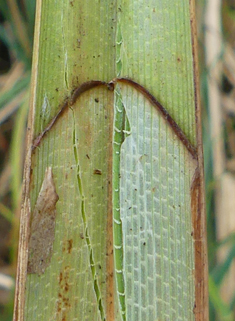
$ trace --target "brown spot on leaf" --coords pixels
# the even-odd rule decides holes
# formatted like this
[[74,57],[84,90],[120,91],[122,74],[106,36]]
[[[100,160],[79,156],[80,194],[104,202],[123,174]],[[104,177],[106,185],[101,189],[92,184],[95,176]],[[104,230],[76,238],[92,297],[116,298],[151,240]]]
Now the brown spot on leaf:
[[28,267],[27,269],[28,273],[34,273],[40,275],[44,273],[46,268],[49,266],[52,254],[55,231],[56,205],[59,198],[56,192],[55,185],[53,179],[52,170],[50,166],[46,170],[44,179],[34,209],[32,216],[31,228],[29,242],[29,248]]

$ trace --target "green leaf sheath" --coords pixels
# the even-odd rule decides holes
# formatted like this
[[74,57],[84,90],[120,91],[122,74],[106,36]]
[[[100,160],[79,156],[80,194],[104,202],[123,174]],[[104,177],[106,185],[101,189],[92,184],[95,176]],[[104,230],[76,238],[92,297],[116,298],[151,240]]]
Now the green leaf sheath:
[[[188,139],[196,147],[195,120],[195,106],[189,1],[176,0],[154,1],[150,0],[84,1],[57,1],[56,7],[53,1],[42,1],[39,30],[39,42],[36,46],[34,85],[35,98],[31,115],[34,120],[30,126],[34,129],[33,138],[37,140],[64,105],[64,111],[40,140],[31,157],[30,195],[31,213],[34,208],[46,168],[51,167],[59,200],[56,204],[55,238],[50,264],[42,275],[28,274],[25,293],[25,321],[57,320],[90,321],[153,321],[160,320],[194,321],[194,253],[190,198],[190,187],[196,166],[196,162],[176,133],[143,91],[138,90],[141,86],[160,102]],[[98,87],[85,90],[77,99],[71,100],[76,89],[93,82],[99,83]],[[113,235],[108,235],[108,218],[113,219]],[[125,81],[116,78],[132,78],[132,85]],[[106,84],[113,80],[114,91]],[[112,260],[112,242],[114,255]],[[107,287],[109,276],[111,281]]]

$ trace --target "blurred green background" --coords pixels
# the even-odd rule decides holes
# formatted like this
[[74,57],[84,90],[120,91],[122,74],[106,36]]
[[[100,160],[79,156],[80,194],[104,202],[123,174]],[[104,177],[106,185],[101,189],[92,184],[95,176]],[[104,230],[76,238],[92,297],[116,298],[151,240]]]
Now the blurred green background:
[[[227,321],[235,320],[235,266],[234,262],[235,252],[235,87],[235,0],[196,0],[196,11],[198,26],[198,39],[203,125],[205,169],[208,240],[210,313],[210,320]],[[12,320],[14,287],[17,251],[22,179],[25,147],[25,137],[27,120],[32,54],[35,7],[35,0],[0,0],[0,321]]]

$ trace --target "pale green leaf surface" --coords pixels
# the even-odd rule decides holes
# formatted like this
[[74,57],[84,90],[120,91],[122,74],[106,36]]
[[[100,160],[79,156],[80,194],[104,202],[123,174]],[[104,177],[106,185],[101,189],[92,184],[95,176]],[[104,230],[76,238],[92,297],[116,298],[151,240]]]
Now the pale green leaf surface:
[[118,1],[119,5],[118,18],[118,42],[121,46],[119,59],[122,59],[119,63],[119,75],[123,77],[130,77],[145,87],[163,104],[174,119],[188,137],[192,144],[196,144],[195,127],[194,98],[193,73],[193,61],[191,43],[191,37],[190,14],[189,1],[175,0],[161,1],[151,0],[147,1],[143,0],[133,0],[131,1]]
[[[106,281],[106,238],[108,203],[108,170],[107,161],[109,154],[110,138],[108,134],[111,129],[112,121],[109,117],[113,114],[110,105],[110,92],[101,88],[84,94],[71,109],[69,109],[55,125],[51,131],[36,150],[34,160],[38,165],[33,174],[33,184],[37,191],[33,196],[32,207],[35,203],[35,197],[39,191],[41,184],[38,180],[38,171],[44,172],[47,166],[51,166],[55,180],[57,194],[60,196],[57,205],[57,215],[54,246],[54,251],[50,265],[41,276],[29,274],[27,283],[26,320],[61,320],[65,317],[69,320],[101,320],[99,304],[105,309]],[[97,176],[94,172],[97,168],[102,174]],[[98,290],[94,290],[97,285]]]
[[[109,81],[115,76],[115,37],[116,13],[115,2],[105,1],[100,2],[92,0],[82,1],[61,1],[56,2],[48,0],[42,1],[42,13],[40,33],[40,46],[38,66],[38,84],[40,84],[37,90],[37,107],[36,112],[35,133],[37,134],[43,130],[46,125],[57,112],[60,104],[76,87],[89,80],[102,80]],[[45,109],[45,100],[49,101]]]
[[[131,86],[125,85],[117,85],[114,128],[112,128],[112,119],[113,93],[104,88],[89,91],[83,94],[73,106],[58,120],[53,128],[45,137],[36,151],[34,159],[42,172],[46,167],[51,166],[54,174],[59,198],[54,251],[50,266],[37,283],[38,275],[28,275],[27,320],[39,320],[44,316],[51,318],[69,317],[74,321],[77,317],[76,312],[86,320],[100,320],[104,318],[106,309],[106,237],[109,194],[108,162],[113,132],[113,191],[115,270],[117,280],[116,305],[120,307],[117,317],[124,313],[123,320],[150,320],[167,316],[172,320],[194,320],[193,308],[194,302],[194,255],[190,206],[190,186],[196,165],[191,155],[156,109],[144,96]],[[38,296],[46,287],[50,292],[50,305],[47,301],[47,296]],[[115,230],[119,217],[122,223],[122,229]],[[56,276],[57,287],[49,285]],[[38,174],[33,172],[33,180],[37,183]],[[96,175],[94,170],[99,170],[102,175]],[[114,216],[120,211],[120,217]],[[32,305],[36,299],[38,305]],[[121,117],[118,123],[118,113]]]
[[125,288],[126,310],[126,319],[143,321],[160,320],[194,320],[194,280],[193,276],[194,264],[194,248],[192,230],[193,232],[190,205],[190,187],[197,163],[192,160],[192,156],[178,139],[173,131],[159,113],[142,94],[138,93],[133,87],[121,85],[120,92],[127,117],[129,121],[130,133],[125,139],[121,147],[120,164],[120,217],[122,222],[123,236],[123,264]]

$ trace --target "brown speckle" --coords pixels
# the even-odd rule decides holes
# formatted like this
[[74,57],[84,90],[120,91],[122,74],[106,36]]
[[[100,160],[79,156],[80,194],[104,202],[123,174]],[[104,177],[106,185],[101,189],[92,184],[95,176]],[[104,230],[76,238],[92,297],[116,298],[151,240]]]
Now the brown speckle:
[[57,311],[57,318],[55,319],[62,320],[67,320],[67,316],[71,307],[70,299],[68,293],[70,289],[69,279],[70,275],[70,267],[68,266],[66,266],[60,273],[59,288],[58,297],[56,305]]
[[63,278],[62,272],[60,272],[59,281],[59,283],[61,283]]
[[94,169],[93,173],[96,175],[102,175],[102,171],[98,169]]
[[68,248],[68,252],[70,255],[73,245],[73,241],[74,240],[70,239],[68,241],[68,246],[67,250]]

